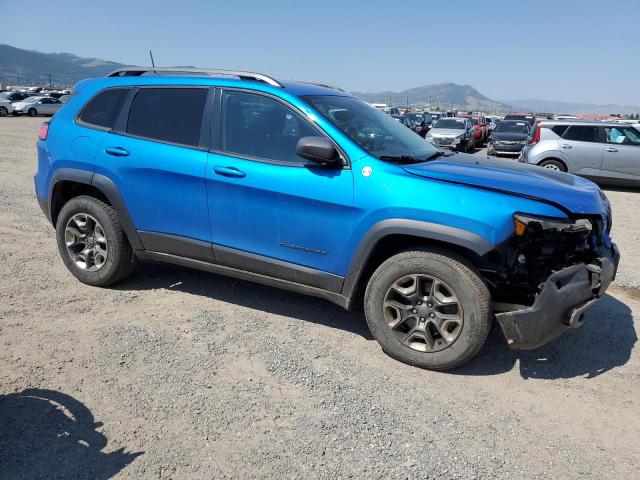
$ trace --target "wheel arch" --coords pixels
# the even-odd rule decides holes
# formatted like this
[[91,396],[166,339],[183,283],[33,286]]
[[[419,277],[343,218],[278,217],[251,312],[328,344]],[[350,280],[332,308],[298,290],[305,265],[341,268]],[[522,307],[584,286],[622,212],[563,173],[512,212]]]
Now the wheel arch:
[[357,305],[362,298],[368,280],[377,267],[389,257],[401,251],[409,248],[430,246],[449,250],[465,258],[474,264],[482,256],[494,248],[494,245],[483,237],[472,232],[449,226],[427,222],[401,219],[388,219],[380,222],[371,227],[362,239],[353,256],[342,289],[342,295],[349,299],[349,308]]
[[143,245],[137,233],[127,209],[115,184],[107,177],[87,171],[80,171],[73,169],[60,169],[54,176],[51,183],[49,195],[49,216],[54,227],[62,207],[72,198],[79,195],[88,195],[98,199],[112,206],[117,212],[125,234],[131,245],[135,249],[143,249]]

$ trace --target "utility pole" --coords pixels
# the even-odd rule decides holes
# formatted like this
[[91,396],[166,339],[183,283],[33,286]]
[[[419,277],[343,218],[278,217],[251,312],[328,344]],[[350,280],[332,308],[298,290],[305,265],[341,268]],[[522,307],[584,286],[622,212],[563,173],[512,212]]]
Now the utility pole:
[[49,72],[48,76],[49,82],[49,86],[51,89],[52,85],[51,74]]

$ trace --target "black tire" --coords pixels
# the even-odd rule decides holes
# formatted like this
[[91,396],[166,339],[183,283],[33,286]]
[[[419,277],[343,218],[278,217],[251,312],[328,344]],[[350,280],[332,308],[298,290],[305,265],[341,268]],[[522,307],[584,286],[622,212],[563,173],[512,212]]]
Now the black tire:
[[[56,224],[56,236],[59,252],[63,261],[71,273],[80,281],[89,285],[102,287],[110,285],[126,278],[134,271],[136,264],[136,258],[132,248],[125,235],[117,213],[111,206],[93,197],[82,195],[71,199],[63,207],[58,216]],[[78,214],[90,215],[98,222],[104,232],[106,240],[106,259],[101,267],[96,271],[89,271],[78,266],[67,246],[65,239],[65,231],[70,220]]]
[[0,117],[3,117],[8,115],[8,109],[6,107],[2,106],[0,108]]
[[31,107],[28,111],[28,115],[31,117],[35,117],[37,114],[37,113],[36,109],[32,108]]
[[567,168],[565,164],[559,160],[553,159],[547,159],[539,163],[539,166],[553,170],[565,172],[567,172]]
[[[432,370],[447,370],[461,365],[468,361],[478,353],[484,344],[491,327],[490,293],[484,283],[471,265],[464,259],[444,250],[434,249],[422,249],[402,252],[391,257],[381,264],[371,277],[366,288],[364,303],[366,319],[372,334],[380,344],[384,352],[393,358],[409,365]],[[392,329],[385,315],[385,299],[392,285],[404,277],[414,274],[430,276],[446,283],[450,287],[460,304],[462,321],[461,329],[451,344],[437,351],[418,351],[399,340],[398,332]]]

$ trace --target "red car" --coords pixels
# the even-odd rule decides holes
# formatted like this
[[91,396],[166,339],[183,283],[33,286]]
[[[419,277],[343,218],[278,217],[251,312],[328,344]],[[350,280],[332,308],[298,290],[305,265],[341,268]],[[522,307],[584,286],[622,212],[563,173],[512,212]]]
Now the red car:
[[484,116],[480,115],[466,115],[466,118],[470,119],[473,125],[474,131],[474,147],[482,147],[487,141],[489,132],[488,125]]

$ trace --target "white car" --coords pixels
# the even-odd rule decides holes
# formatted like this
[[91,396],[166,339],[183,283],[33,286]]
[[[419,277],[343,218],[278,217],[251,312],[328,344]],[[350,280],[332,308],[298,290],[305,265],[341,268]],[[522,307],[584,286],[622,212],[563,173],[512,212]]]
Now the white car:
[[30,116],[43,115],[54,115],[64,104],[57,99],[50,97],[35,96],[33,97],[29,97],[19,102],[13,103],[13,115],[19,115],[25,113]]
[[1,99],[0,100],[0,117],[5,116],[13,112],[13,108],[11,103],[9,100]]

